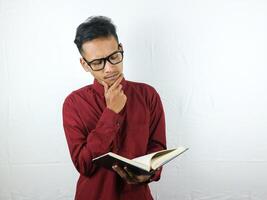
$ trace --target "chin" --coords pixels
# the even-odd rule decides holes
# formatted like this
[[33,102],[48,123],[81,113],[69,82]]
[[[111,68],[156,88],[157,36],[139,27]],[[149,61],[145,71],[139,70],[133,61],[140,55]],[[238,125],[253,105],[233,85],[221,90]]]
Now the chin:
[[107,81],[108,86],[112,86],[115,82],[116,80],[108,82]]

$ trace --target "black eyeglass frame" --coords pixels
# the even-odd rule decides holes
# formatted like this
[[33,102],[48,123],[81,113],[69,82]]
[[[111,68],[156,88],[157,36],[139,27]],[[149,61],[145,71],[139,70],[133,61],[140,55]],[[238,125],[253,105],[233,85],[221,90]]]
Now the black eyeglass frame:
[[[124,57],[124,51],[122,50],[118,50],[114,52],[107,56],[103,58],[101,58],[95,59],[89,62],[90,61],[88,61],[83,57],[82,57],[84,60],[89,66],[93,71],[100,71],[104,69],[106,65],[106,61],[107,61],[113,65],[114,65],[118,64],[122,62]],[[91,63],[94,63],[92,62],[96,61],[98,60],[102,60],[104,61],[103,68],[99,69],[96,70],[92,68]],[[110,62],[110,57],[114,55],[115,54],[117,53],[121,53],[122,58],[121,61],[114,63],[111,61]],[[119,46],[118,44],[119,48],[121,47],[120,43]]]

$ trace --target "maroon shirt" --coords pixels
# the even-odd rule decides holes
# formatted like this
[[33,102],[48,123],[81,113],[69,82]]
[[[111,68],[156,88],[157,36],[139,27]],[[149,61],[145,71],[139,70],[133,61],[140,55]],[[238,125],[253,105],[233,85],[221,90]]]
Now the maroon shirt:
[[[63,107],[63,124],[71,158],[80,175],[77,185],[75,199],[76,200],[149,200],[153,199],[147,183],[137,184],[128,184],[114,171],[99,167],[92,164],[92,159],[110,151],[131,159],[140,156],[166,148],[165,123],[164,113],[160,97],[154,88],[146,84],[127,81],[124,78],[122,82],[124,92],[127,97],[127,101],[125,106],[121,112],[117,114],[106,107],[103,86],[95,80],[94,84],[86,86],[71,93],[65,100]],[[156,172],[151,181],[156,181],[160,179],[161,169]]]

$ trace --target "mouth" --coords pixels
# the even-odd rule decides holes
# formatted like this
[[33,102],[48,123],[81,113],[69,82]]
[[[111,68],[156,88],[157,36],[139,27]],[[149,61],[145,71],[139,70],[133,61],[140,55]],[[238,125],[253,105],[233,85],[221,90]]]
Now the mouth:
[[117,78],[119,74],[120,73],[116,73],[114,74],[108,75],[103,78],[106,80],[113,80]]

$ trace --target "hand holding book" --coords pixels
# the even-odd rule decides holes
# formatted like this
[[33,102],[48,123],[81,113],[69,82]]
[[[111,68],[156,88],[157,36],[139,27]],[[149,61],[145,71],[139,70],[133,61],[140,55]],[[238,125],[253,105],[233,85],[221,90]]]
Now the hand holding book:
[[117,174],[129,184],[137,184],[149,182],[150,178],[154,175],[150,174],[152,175],[137,175],[135,174],[130,170],[126,167],[123,168],[117,165],[113,165],[115,166],[112,166],[113,170],[117,172]]

